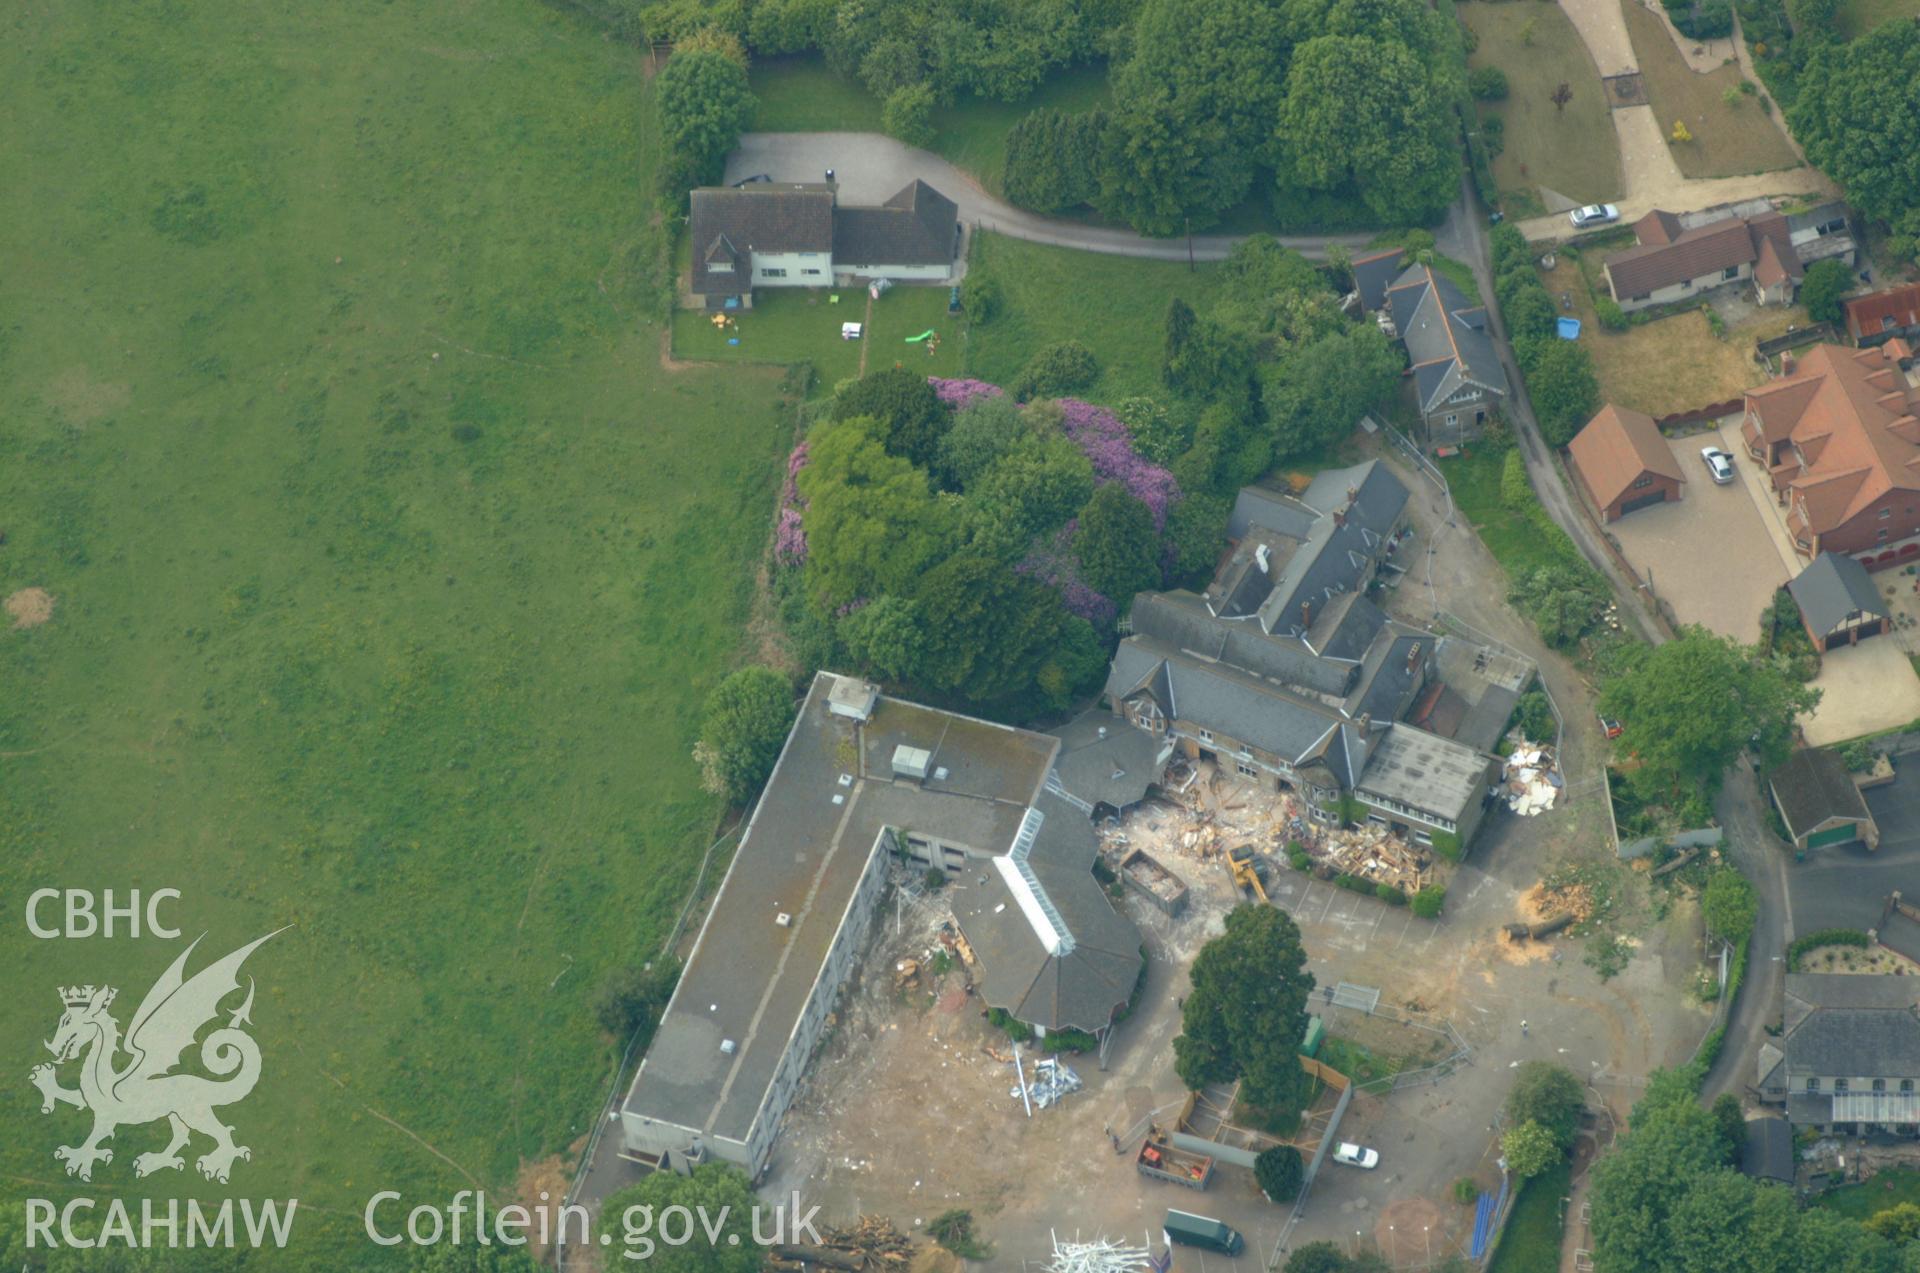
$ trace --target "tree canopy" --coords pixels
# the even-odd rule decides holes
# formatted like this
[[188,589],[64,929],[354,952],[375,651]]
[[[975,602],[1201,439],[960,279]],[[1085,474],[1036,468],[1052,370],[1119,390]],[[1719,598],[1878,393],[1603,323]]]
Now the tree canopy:
[[1839,324],[1843,317],[1843,299],[1853,286],[1853,273],[1844,260],[1830,258],[1816,262],[1807,268],[1800,287],[1800,299],[1807,309],[1809,316],[1817,322]]
[[859,416],[871,417],[882,425],[884,450],[924,470],[933,468],[943,439],[952,422],[950,409],[940,401],[924,375],[899,367],[876,371],[842,386],[834,397],[830,416],[837,421]]
[[1510,1127],[1502,1134],[1501,1147],[1509,1170],[1522,1180],[1541,1174],[1565,1157],[1565,1151],[1556,1141],[1551,1131],[1534,1121],[1527,1121]]
[[740,132],[750,122],[755,105],[743,64],[713,46],[676,50],[655,79],[661,133],[667,156],[660,169],[663,194],[675,199],[694,186],[711,184],[722,177],[726,155],[736,146]]
[[1751,884],[1735,869],[1727,867],[1715,872],[1709,879],[1702,895],[1702,910],[1710,932],[1729,941],[1738,942],[1748,937],[1753,929],[1757,913],[1757,896]]
[[1111,598],[1124,609],[1136,593],[1156,587],[1160,581],[1158,537],[1148,507],[1118,483],[1110,483],[1097,489],[1080,515],[1076,544],[1081,576],[1088,586]]
[[763,784],[773,768],[795,714],[792,687],[784,677],[766,666],[754,665],[733,672],[714,689],[706,701],[695,756],[703,768],[703,787],[735,804],[745,803]]
[[1585,1091],[1580,1081],[1564,1066],[1544,1061],[1530,1061],[1520,1064],[1505,1106],[1509,1124],[1535,1123],[1547,1131],[1555,1144],[1563,1151],[1571,1148],[1585,1104]]
[[803,517],[808,546],[805,570],[810,591],[823,609],[831,610],[862,597],[908,593],[927,568],[942,556],[951,539],[951,513],[934,498],[925,474],[908,460],[885,450],[883,424],[869,416],[855,416],[818,429],[809,440],[810,461],[797,477],[798,488],[808,501]]
[[1920,229],[1920,150],[1900,130],[1885,127],[1886,120],[1920,118],[1920,28],[1911,22],[1886,22],[1856,41],[1817,43],[1798,75],[1795,94],[1786,114],[1794,135],[1815,165],[1845,188],[1849,201],[1867,215],[1890,222],[1898,239],[1897,253],[1912,256]]
[[1192,1089],[1240,1079],[1242,1099],[1271,1116],[1297,1112],[1304,1106],[1311,1084],[1299,1061],[1299,1048],[1306,1025],[1306,1006],[1316,981],[1306,969],[1299,931],[1290,916],[1275,907],[1245,905],[1227,913],[1224,932],[1202,948],[1191,969],[1191,986],[1182,1010],[1182,1032],[1174,1041],[1176,1073]]
[[1672,641],[1651,648],[1633,669],[1607,683],[1599,697],[1599,711],[1624,724],[1618,746],[1623,753],[1637,758],[1649,778],[1676,792],[1686,785],[1716,790],[1723,770],[1750,744],[1758,750],[1764,768],[1782,762],[1790,749],[1795,718],[1813,708],[1819,692],[1791,678],[1769,661],[1757,658],[1749,648],[1698,626],[1688,626]]
[[[758,1203],[750,1182],[741,1171],[729,1165],[707,1162],[686,1175],[657,1171],[610,1195],[601,1206],[601,1223],[622,1245],[622,1251],[668,1273],[755,1273],[763,1267],[765,1250],[753,1237],[751,1217]],[[716,1228],[712,1235],[695,1223],[691,1240],[681,1246],[659,1241],[657,1219],[667,1207],[681,1207],[702,1213]],[[641,1240],[651,1238],[653,1249],[646,1252]]]

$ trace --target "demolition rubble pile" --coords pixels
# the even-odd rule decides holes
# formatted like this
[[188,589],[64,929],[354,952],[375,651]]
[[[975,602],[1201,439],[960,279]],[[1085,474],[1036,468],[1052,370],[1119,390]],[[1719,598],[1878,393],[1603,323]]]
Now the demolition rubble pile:
[[1047,1108],[1082,1088],[1082,1081],[1072,1069],[1056,1058],[1045,1058],[1032,1063],[1030,1078],[1022,1067],[1017,1048],[1015,1054],[1016,1072],[1021,1080],[1008,1091],[1012,1099],[1025,1101],[1031,1108]]
[[912,1241],[884,1217],[864,1216],[851,1228],[826,1228],[820,1244],[775,1245],[770,1252],[767,1267],[780,1273],[790,1273],[814,1267],[856,1271],[907,1269],[915,1256]]
[[1350,828],[1328,830],[1321,839],[1321,856],[1336,872],[1390,885],[1411,895],[1430,881],[1431,856],[1410,845],[1379,824],[1363,823]]
[[1563,783],[1551,748],[1543,744],[1522,743],[1506,760],[1502,778],[1502,797],[1511,811],[1520,816],[1532,816],[1552,808]]

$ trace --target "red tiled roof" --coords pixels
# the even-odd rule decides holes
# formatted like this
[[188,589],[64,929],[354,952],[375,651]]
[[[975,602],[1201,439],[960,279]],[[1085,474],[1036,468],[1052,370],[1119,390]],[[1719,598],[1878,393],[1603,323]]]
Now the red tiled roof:
[[1845,301],[1849,331],[1856,340],[1886,330],[1888,325],[1884,320],[1892,318],[1894,327],[1910,326],[1920,322],[1920,284],[1912,284]]
[[1895,362],[1899,355],[1884,348],[1859,350],[1823,343],[1806,350],[1791,374],[1747,394],[1747,409],[1761,420],[1763,435],[1770,441],[1791,440],[1806,463],[1798,464],[1790,450],[1781,456],[1809,528],[1820,535],[1841,526],[1893,490],[1920,492],[1920,447],[1912,439],[1920,435],[1920,392],[1909,387]]
[[1568,444],[1569,457],[1602,508],[1610,505],[1647,472],[1684,482],[1685,477],[1668,443],[1650,416],[1608,403]]

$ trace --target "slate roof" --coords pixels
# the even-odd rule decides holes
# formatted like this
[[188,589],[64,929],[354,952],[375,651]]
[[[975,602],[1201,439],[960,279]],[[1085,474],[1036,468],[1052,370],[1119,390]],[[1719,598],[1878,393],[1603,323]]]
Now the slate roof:
[[1777,212],[1762,213],[1750,219],[1734,215],[1688,227],[1676,215],[1656,210],[1634,224],[1638,245],[1608,257],[1604,264],[1617,294],[1624,298],[1645,294],[1687,281],[1721,273],[1730,267],[1767,263],[1763,284],[1801,276],[1804,269],[1791,241],[1787,219]]
[[1452,282],[1424,264],[1409,267],[1388,290],[1385,302],[1397,332],[1408,353],[1421,411],[1429,413],[1465,386],[1476,385],[1495,396],[1504,397],[1509,388],[1490,333],[1484,306],[1470,303]]
[[1135,634],[1120,643],[1110,673],[1106,691],[1117,703],[1144,686],[1167,717],[1186,720],[1293,763],[1316,754],[1316,747],[1341,720],[1337,709],[1308,699],[1249,672],[1194,656],[1157,640]]
[[[1819,1002],[1782,1041],[1789,1089],[1803,1087],[1793,1080],[1823,1076],[1856,1079],[1920,1078],[1920,1015],[1916,1015],[1913,992],[1900,995],[1897,1006],[1855,1006],[1851,1004]],[[1911,983],[1911,977],[1835,974],[1834,980],[1871,980]],[[1823,993],[1823,989],[1790,988],[1789,994]]]
[[1400,272],[1405,249],[1394,248],[1354,258],[1351,262],[1351,270],[1361,303],[1365,312],[1372,313],[1384,308],[1388,288]]
[[1295,539],[1304,538],[1319,514],[1292,494],[1272,490],[1258,486],[1247,486],[1238,491],[1227,529],[1228,539],[1241,540],[1252,528],[1261,527]]
[[878,208],[841,207],[833,210],[833,253],[837,269],[943,264],[953,260],[958,209],[954,202],[917,178]]
[[1685,474],[1668,443],[1651,416],[1609,403],[1568,443],[1569,457],[1598,503],[1604,508],[1631,490],[1634,482],[1647,472],[1685,483]]
[[[834,186],[820,183],[758,183],[743,187],[700,188],[691,191],[689,233],[696,254],[691,287],[696,294],[736,294],[750,290],[751,278],[745,265],[752,252],[833,252],[835,235]],[[712,265],[727,260],[735,264],[733,273],[714,272]]]
[[1804,836],[1831,819],[1854,819],[1865,821],[1870,817],[1865,801],[1839,757],[1829,750],[1805,748],[1796,752],[1768,776],[1768,781],[1786,824],[1795,837]]
[[1159,774],[1159,741],[1108,712],[1092,708],[1050,733],[1061,740],[1055,763],[1056,784],[1073,798],[1089,805],[1104,803],[1121,810],[1141,800]]
[[1325,514],[1313,523],[1303,544],[1278,573],[1268,597],[1259,605],[1260,624],[1270,633],[1301,634],[1311,626],[1313,614],[1340,594],[1357,589],[1369,560],[1380,552],[1380,544],[1403,512],[1409,497],[1406,489],[1386,466],[1374,460],[1347,469],[1322,471],[1301,497],[1301,502]]
[[1844,301],[1849,332],[1856,341],[1882,332],[1920,324],[1920,284],[1909,284]]
[[1740,1170],[1749,1177],[1760,1180],[1769,1180],[1791,1185],[1795,1178],[1794,1138],[1791,1124],[1786,1119],[1764,1117],[1747,1120],[1746,1137],[1740,1155]]
[[1845,625],[1851,616],[1859,613],[1887,617],[1888,610],[1865,567],[1849,555],[1823,552],[1786,585],[1812,632],[1825,635]]
[[[1814,345],[1797,358],[1792,372],[1746,394],[1750,433],[1770,444],[1791,440],[1806,461],[1786,482],[1798,495],[1807,528],[1816,535],[1833,530],[1881,501],[1894,490],[1920,495],[1920,392],[1909,386],[1897,363],[1908,351],[1897,339],[1875,348],[1853,349],[1826,343]],[[1787,466],[1797,463],[1791,451],[1781,458]]]

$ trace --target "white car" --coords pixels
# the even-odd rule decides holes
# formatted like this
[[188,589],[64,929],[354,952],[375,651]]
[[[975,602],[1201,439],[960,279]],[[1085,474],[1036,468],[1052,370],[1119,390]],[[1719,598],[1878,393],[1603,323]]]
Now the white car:
[[1571,224],[1577,229],[1613,223],[1619,219],[1619,210],[1614,204],[1599,204],[1577,208],[1570,213]]
[[1363,1169],[1374,1169],[1380,1160],[1376,1150],[1349,1143],[1340,1143],[1333,1155],[1334,1160],[1339,1163]]
[[1701,454],[1715,482],[1719,484],[1728,484],[1735,480],[1733,458],[1728,452],[1711,445],[1703,448]]

